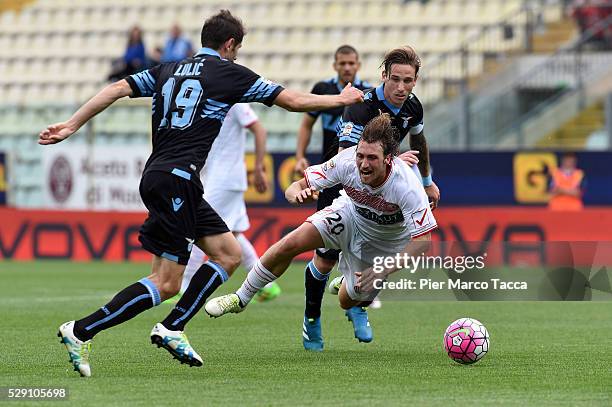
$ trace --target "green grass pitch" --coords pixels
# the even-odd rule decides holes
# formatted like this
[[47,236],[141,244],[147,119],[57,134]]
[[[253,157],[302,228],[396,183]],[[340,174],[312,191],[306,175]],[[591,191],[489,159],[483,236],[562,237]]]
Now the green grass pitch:
[[[612,402],[612,304],[608,302],[579,303],[509,302],[385,302],[382,309],[369,311],[375,339],[371,344],[359,344],[353,337],[351,326],[337,305],[337,298],[326,294],[323,312],[324,353],[305,353],[300,342],[303,307],[303,264],[296,263],[279,282],[284,294],[274,302],[250,305],[244,313],[212,320],[202,312],[189,324],[186,332],[196,350],[204,357],[205,366],[189,369],[149,343],[150,328],[167,314],[171,305],[164,304],[122,325],[101,333],[94,340],[91,378],[80,378],[70,367],[67,354],[56,336],[58,325],[67,320],[80,318],[104,304],[115,292],[147,274],[147,264],[40,262],[26,263],[0,262],[0,314],[4,345],[0,354],[0,386],[68,387],[70,399],[53,405],[119,406],[184,405],[340,406],[447,405],[454,402],[462,406],[520,405],[549,406],[608,405]],[[491,352],[476,365],[462,366],[450,360],[442,349],[442,335],[449,322],[466,315],[485,323],[491,334]],[[217,293],[226,293],[240,285],[245,273],[240,270]],[[47,401],[23,405],[49,405]]]

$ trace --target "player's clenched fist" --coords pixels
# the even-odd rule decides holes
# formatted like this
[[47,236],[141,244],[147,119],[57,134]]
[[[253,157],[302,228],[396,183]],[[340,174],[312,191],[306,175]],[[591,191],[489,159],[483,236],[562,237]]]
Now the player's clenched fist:
[[296,193],[293,197],[288,200],[292,204],[301,204],[315,201],[319,198],[319,193],[314,187],[310,187],[301,190]]

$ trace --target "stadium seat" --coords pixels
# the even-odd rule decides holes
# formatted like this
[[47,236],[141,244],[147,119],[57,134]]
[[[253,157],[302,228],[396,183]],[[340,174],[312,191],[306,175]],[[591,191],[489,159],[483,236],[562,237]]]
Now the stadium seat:
[[[171,25],[178,21],[197,49],[202,19],[222,7],[228,7],[245,21],[248,33],[238,61],[271,79],[308,91],[316,81],[333,76],[331,65],[335,48],[344,43],[354,44],[361,53],[362,65],[360,77],[375,84],[380,81],[380,63],[385,51],[400,45],[409,44],[415,47],[423,59],[423,69],[417,92],[423,102],[433,103],[444,94],[444,82],[457,80],[462,74],[459,56],[440,58],[441,53],[457,50],[462,41],[470,40],[469,75],[476,76],[484,69],[483,55],[520,49],[524,43],[523,21],[513,19],[508,32],[498,25],[484,37],[475,39],[483,26],[497,23],[520,8],[521,0],[436,0],[403,2],[399,0],[248,0],[226,4],[217,0],[185,0],[179,3],[162,0],[43,0],[29,3],[19,14],[9,10],[0,14],[0,100],[27,106],[48,103],[60,105],[82,102],[100,88],[109,73],[112,61],[124,53],[129,28],[136,23],[143,29],[147,51],[163,45]],[[151,113],[145,109],[130,113],[114,112],[98,121],[97,128],[108,133],[150,133],[149,127],[141,125]],[[275,111],[265,116],[267,125],[281,134],[295,130],[300,117]],[[562,18],[560,7],[544,7],[543,17],[548,23]],[[0,129],[16,130],[15,114],[0,115]]]
[[[7,107],[3,112],[2,128],[1,132],[3,136],[8,136],[19,135],[21,128],[21,120],[20,113],[17,108],[13,108]],[[11,96],[11,92],[9,89],[8,95]]]
[[15,12],[11,10],[9,10],[0,14],[0,27],[2,27],[2,31],[5,32],[10,32],[10,29],[16,26],[17,21]]

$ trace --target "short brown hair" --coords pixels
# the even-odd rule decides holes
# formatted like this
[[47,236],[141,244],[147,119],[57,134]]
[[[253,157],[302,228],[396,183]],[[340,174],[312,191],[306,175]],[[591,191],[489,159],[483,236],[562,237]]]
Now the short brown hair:
[[242,43],[246,31],[241,20],[231,14],[230,10],[222,9],[216,14],[208,18],[203,25],[201,35],[201,42],[202,46],[218,50],[225,42],[231,38],[234,38],[237,44]]
[[386,54],[380,67],[384,67],[384,71],[389,75],[391,70],[391,65],[396,64],[409,65],[414,67],[415,71],[415,75],[417,75],[421,66],[421,59],[413,48],[407,45],[402,47],[394,49],[390,51]]
[[337,49],[334,54],[334,60],[337,60],[339,54],[345,54],[343,55],[350,54],[354,54],[357,56],[357,60],[359,60],[359,53],[353,46],[346,44],[337,48]]
[[362,134],[360,141],[364,141],[371,144],[379,142],[383,149],[384,156],[390,155],[396,156],[399,150],[399,143],[398,141],[399,137],[397,129],[392,124],[390,116],[388,113],[381,113],[381,114],[369,121]]

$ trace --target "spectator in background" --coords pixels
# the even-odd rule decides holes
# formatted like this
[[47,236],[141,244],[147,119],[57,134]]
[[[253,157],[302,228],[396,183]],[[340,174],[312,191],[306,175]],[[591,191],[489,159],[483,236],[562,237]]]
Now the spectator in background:
[[145,68],[146,58],[145,48],[140,27],[134,25],[130,32],[127,46],[123,58],[127,68],[127,74],[130,75],[139,72]]
[[179,25],[175,24],[171,29],[170,34],[165,44],[162,55],[161,62],[165,63],[179,61],[184,59],[193,55],[193,49],[191,41],[189,39],[182,35],[182,31]]
[[139,72],[147,68],[147,61],[144,43],[142,36],[142,32],[139,26],[133,26],[129,33],[127,46],[125,51],[123,57],[114,61],[112,71],[109,77],[109,81],[114,81],[119,80],[125,77]]
[[[589,30],[595,26],[601,21],[609,17],[612,13],[612,2],[609,0],[576,0],[572,3],[569,14],[574,18],[580,30],[580,34],[583,35]],[[597,49],[602,50],[607,50],[612,49],[612,29],[609,27],[600,27],[602,28],[593,33],[587,41]]]
[[552,178],[549,192],[551,196],[549,203],[550,210],[573,211],[583,210],[583,205],[582,198],[585,186],[585,181],[584,172],[577,168],[577,159],[576,154],[568,152],[562,155],[560,167],[554,169],[551,174]]

